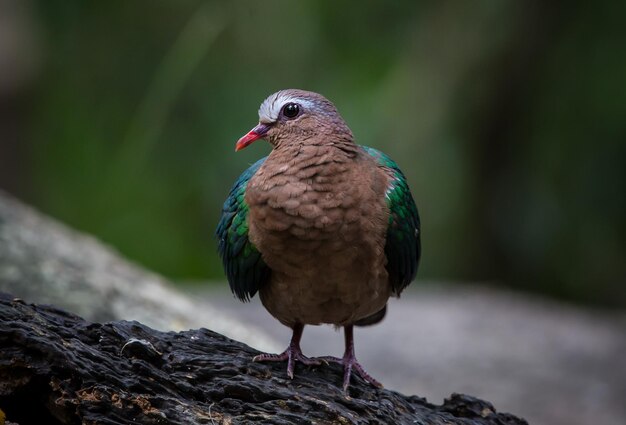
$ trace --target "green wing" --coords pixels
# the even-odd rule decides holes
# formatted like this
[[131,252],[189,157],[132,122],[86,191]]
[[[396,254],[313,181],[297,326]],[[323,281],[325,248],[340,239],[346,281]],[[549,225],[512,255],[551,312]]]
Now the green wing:
[[218,240],[218,251],[223,263],[231,290],[240,300],[247,301],[256,294],[262,285],[266,283],[270,275],[270,270],[263,260],[260,253],[248,238],[248,206],[245,201],[245,190],[250,179],[257,171],[266,159],[266,157],[256,162],[240,175],[231,190],[223,206],[222,214],[216,230],[216,236]]
[[415,278],[421,253],[420,230],[420,221],[418,211],[408,186],[405,176],[395,162],[385,154],[375,149],[363,146],[363,149],[377,161],[379,166],[383,168],[392,180],[385,194],[390,213],[386,237],[385,253],[387,258],[387,269],[394,294],[399,295],[402,291]]

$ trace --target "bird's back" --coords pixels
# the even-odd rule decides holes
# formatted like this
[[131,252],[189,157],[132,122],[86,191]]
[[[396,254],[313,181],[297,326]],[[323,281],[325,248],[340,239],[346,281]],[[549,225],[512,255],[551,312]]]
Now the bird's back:
[[332,323],[338,325],[354,322],[380,311],[384,306],[391,292],[385,264],[385,238],[389,213],[384,197],[389,180],[371,156],[351,141],[332,144],[292,146],[274,150],[251,179],[246,190],[245,199],[249,209],[249,238],[259,250],[272,273],[268,283],[260,289],[262,303],[277,319],[288,325],[298,322],[306,324]]

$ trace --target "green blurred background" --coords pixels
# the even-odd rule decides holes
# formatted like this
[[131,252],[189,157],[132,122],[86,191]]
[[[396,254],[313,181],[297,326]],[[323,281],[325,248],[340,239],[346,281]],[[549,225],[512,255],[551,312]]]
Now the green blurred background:
[[626,2],[600,1],[349,2],[325,1],[52,1],[0,0],[0,186],[45,212],[112,245],[129,258],[177,280],[224,280],[212,233],[232,182],[245,167],[270,150],[263,142],[235,154],[234,142],[257,123],[257,107],[266,96],[282,88],[296,87],[320,92],[335,102],[360,143],[382,149],[395,158],[408,177],[423,223],[423,257],[418,277],[423,280],[484,281],[585,303],[626,307]]

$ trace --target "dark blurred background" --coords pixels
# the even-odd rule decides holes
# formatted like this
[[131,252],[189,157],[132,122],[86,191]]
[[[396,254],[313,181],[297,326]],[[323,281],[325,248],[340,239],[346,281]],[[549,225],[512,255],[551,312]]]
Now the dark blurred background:
[[626,305],[626,2],[605,1],[395,2],[365,3],[325,1],[166,1],[0,0],[0,187],[74,227],[98,236],[133,260],[177,280],[223,280],[213,235],[222,203],[239,172],[270,149],[261,142],[235,155],[234,142],[257,123],[257,107],[266,96],[282,88],[296,87],[321,92],[335,103],[361,143],[382,149],[396,159],[408,178],[423,219],[423,253],[419,280],[485,281],[574,301],[611,306]]

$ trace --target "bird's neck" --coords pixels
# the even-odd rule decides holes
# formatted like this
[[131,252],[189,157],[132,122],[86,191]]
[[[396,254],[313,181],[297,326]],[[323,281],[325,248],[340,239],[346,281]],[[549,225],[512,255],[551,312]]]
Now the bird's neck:
[[349,162],[357,158],[359,149],[358,145],[354,143],[351,137],[346,137],[333,136],[322,138],[313,137],[293,140],[288,143],[282,143],[273,149],[268,159],[272,162],[288,163],[294,166],[301,163],[309,163],[313,161],[317,165],[321,165],[332,162],[339,163]]

